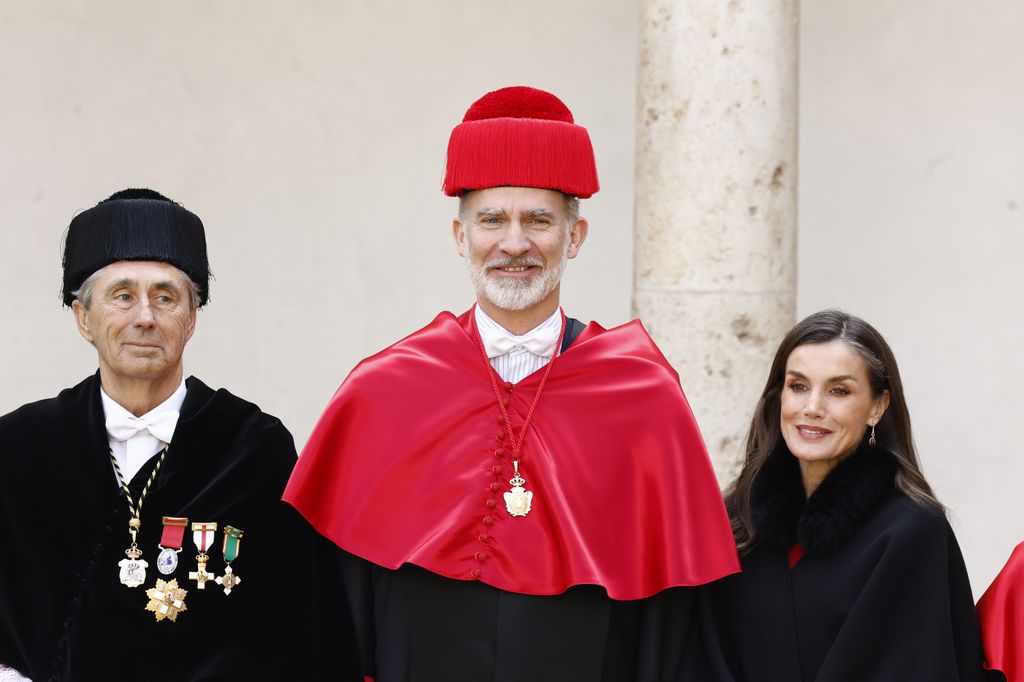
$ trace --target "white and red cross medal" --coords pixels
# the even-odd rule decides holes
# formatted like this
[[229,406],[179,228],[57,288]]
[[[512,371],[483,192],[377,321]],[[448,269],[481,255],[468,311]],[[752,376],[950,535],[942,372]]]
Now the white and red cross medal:
[[197,589],[203,590],[207,581],[215,580],[216,576],[206,571],[206,564],[210,557],[205,553],[215,540],[217,526],[216,522],[193,522],[192,527],[194,543],[199,552],[196,558],[198,565],[197,570],[189,573],[189,579],[197,581]]

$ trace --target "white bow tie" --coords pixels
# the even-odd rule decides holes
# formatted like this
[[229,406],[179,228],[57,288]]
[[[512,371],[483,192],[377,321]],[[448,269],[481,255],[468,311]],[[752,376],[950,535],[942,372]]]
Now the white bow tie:
[[518,336],[502,333],[484,340],[486,352],[489,358],[499,357],[514,349],[521,348],[535,355],[543,357],[553,357],[561,326],[553,325],[548,328],[538,330],[527,336]]
[[114,415],[106,420],[106,429],[109,436],[119,441],[125,441],[144,431],[165,443],[170,442],[179,417],[179,411],[167,410],[151,416],[138,417],[128,414]]

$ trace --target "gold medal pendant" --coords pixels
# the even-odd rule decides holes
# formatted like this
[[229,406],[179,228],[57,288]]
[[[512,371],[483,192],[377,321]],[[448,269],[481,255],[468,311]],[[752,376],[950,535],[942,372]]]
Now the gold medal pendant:
[[503,495],[506,505],[506,509],[509,514],[514,517],[525,517],[531,510],[534,493],[530,491],[525,490],[524,486],[526,482],[519,474],[518,465],[518,460],[514,460],[515,475],[509,482],[512,487],[510,491],[504,493]]

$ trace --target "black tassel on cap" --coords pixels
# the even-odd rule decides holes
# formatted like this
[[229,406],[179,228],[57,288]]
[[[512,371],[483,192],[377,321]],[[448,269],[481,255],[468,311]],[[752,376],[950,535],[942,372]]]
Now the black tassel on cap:
[[200,306],[207,304],[210,276],[204,227],[199,217],[175,202],[150,189],[124,189],[76,216],[68,227],[63,260],[63,303],[69,307],[75,299],[72,295],[90,275],[109,264],[124,260],[146,260],[166,262],[182,270],[200,287]]

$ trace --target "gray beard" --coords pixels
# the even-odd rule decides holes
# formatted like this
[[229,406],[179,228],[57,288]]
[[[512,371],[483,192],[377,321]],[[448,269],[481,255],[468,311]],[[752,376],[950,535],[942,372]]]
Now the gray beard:
[[540,262],[530,258],[511,258],[495,259],[490,261],[479,267],[468,258],[466,260],[471,280],[478,295],[500,309],[514,311],[524,310],[538,304],[558,285],[566,267],[568,247],[565,249],[559,262],[555,267],[543,270],[539,275],[526,280],[503,279],[486,276],[487,269],[495,267],[540,266]]

